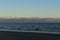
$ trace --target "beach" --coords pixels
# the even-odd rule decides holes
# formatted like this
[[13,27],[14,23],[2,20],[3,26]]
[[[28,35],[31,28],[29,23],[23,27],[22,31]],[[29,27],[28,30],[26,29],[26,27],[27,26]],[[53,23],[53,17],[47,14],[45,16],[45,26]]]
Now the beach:
[[13,31],[15,32],[11,31],[0,31],[0,40],[60,40],[60,34],[54,34],[44,33],[40,33],[28,32],[17,32]]

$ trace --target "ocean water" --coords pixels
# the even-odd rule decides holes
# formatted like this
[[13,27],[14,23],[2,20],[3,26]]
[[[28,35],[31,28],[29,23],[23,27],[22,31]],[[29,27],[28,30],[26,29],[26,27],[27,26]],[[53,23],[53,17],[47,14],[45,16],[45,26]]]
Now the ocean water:
[[[60,23],[0,23],[0,29],[4,29],[13,30],[22,30],[35,31],[56,31],[60,32]],[[9,32],[5,31],[6,32],[0,31],[0,39],[3,40],[46,40],[44,39],[49,40],[59,40],[60,38],[60,34],[55,35],[57,34],[51,34],[39,33],[26,32],[11,32],[7,31]]]
[[60,32],[60,23],[0,23],[0,29],[4,29],[13,30],[22,30],[35,31],[56,31]]

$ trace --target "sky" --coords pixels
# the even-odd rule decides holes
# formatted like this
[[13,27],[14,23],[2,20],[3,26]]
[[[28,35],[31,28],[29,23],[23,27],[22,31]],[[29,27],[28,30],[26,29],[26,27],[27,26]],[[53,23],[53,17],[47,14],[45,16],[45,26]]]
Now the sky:
[[60,0],[0,0],[0,17],[36,17],[47,18],[45,17],[49,18],[47,17],[56,18],[60,18]]

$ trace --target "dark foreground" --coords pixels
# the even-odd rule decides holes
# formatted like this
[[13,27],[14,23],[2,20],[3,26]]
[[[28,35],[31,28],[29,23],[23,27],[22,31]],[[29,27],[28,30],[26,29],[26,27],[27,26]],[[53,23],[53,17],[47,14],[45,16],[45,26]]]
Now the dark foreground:
[[12,32],[4,31],[0,31],[0,40],[60,40],[60,35],[58,34],[54,34],[42,33],[38,33],[26,32]]

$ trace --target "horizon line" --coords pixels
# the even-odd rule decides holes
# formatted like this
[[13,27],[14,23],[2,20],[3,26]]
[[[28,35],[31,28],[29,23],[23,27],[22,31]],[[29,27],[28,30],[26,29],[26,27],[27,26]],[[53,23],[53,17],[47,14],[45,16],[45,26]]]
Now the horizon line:
[[29,17],[31,16],[24,16],[26,17],[22,16],[20,17],[16,16],[18,17],[14,16],[7,16],[9,17],[5,16],[7,17],[2,16],[4,17],[1,16],[0,18],[60,18],[60,17],[46,17],[34,16]]

